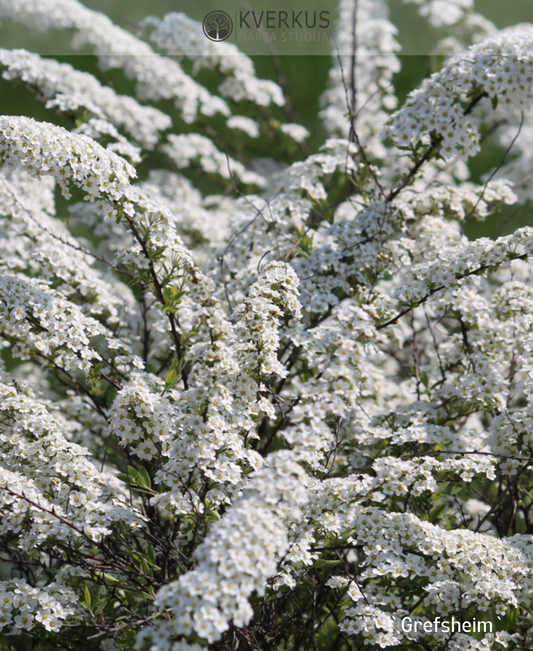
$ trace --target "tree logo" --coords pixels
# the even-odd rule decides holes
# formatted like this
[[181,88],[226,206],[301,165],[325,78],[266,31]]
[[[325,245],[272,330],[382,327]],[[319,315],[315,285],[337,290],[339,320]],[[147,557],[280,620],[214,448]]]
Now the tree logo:
[[211,40],[217,42],[226,40],[231,34],[233,30],[233,24],[229,15],[222,11],[211,11],[205,18],[203,22],[203,30],[205,35]]

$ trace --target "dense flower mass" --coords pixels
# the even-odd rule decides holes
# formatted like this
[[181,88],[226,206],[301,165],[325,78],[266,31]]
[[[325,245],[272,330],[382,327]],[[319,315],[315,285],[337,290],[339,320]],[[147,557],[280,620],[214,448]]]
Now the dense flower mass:
[[[76,0],[0,0],[2,27],[73,35],[72,47],[94,52],[85,69],[22,49],[0,49],[1,91],[21,90],[25,108],[0,117],[0,650],[75,651],[350,651],[385,647],[410,651],[515,651],[531,647],[533,576],[533,228],[529,224],[533,163],[533,27],[525,24],[500,31],[467,0],[405,0],[406,8],[429,29],[433,48],[422,66],[430,72],[414,89],[400,86],[405,35],[391,20],[397,8],[385,0],[340,0],[330,70],[312,91],[317,121],[301,124],[290,77],[274,52],[275,80],[259,78],[259,64],[231,43],[206,40],[201,23],[181,13],[145,17],[134,34]],[[451,631],[437,625],[453,619],[462,625]]]
[[452,58],[444,68],[427,79],[422,86],[411,94],[404,107],[394,114],[384,133],[401,145],[413,145],[426,140],[446,158],[459,154],[464,157],[472,156],[479,151],[480,133],[470,116],[477,103],[484,99],[491,100],[494,104],[501,103],[508,109],[528,109],[533,99],[533,59],[531,55],[531,45],[533,41],[533,29],[519,28],[514,32],[496,35],[472,47],[465,53]]
[[36,90],[41,98],[47,101],[50,106],[53,100],[61,106],[68,107],[73,111],[83,108],[98,118],[104,118],[116,127],[124,129],[133,139],[147,148],[151,148],[159,141],[159,132],[171,126],[170,118],[153,107],[140,105],[133,97],[117,95],[113,89],[103,85],[92,75],[75,70],[71,65],[62,63],[21,50],[0,50],[0,65],[4,68],[3,77],[9,80],[20,80]]

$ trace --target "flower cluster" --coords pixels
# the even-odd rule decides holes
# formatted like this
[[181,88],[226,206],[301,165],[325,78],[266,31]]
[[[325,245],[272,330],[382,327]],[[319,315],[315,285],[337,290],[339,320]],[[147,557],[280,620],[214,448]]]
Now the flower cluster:
[[71,590],[65,585],[60,583],[52,584],[42,589],[30,586],[25,580],[15,579],[11,581],[1,581],[0,586],[0,630],[12,627],[17,631],[33,629],[36,625],[41,626],[48,631],[58,631],[62,622],[74,612],[72,606],[75,601],[75,597]]
[[169,13],[161,19],[154,17],[145,18],[143,25],[150,30],[150,39],[167,54],[192,59],[194,72],[198,72],[205,68],[217,71],[225,79],[218,89],[220,93],[236,102],[245,101],[254,103],[260,106],[268,106],[271,102],[281,107],[285,102],[281,88],[274,82],[257,78],[252,60],[231,43],[214,43],[206,40],[200,23],[181,13]]
[[467,53],[456,56],[441,70],[426,80],[420,88],[411,93],[405,105],[393,115],[384,131],[384,135],[391,138],[400,146],[409,147],[422,143],[432,147],[447,159],[459,154],[464,157],[472,156],[479,151],[480,132],[470,115],[482,98],[488,98],[495,104],[500,103],[510,108],[528,108],[533,97],[533,60],[531,56],[532,30],[519,29],[509,34],[493,36],[470,48]]
[[301,316],[300,305],[297,298],[299,280],[291,267],[280,262],[273,262],[263,271],[258,282],[251,287],[248,297],[239,307],[235,314],[238,320],[236,336],[240,342],[238,354],[242,367],[249,373],[259,378],[273,374],[284,378],[286,371],[278,359],[280,318],[287,312],[296,316]]
[[66,438],[60,431],[66,425],[47,410],[46,405],[6,384],[0,384],[0,392],[3,408],[2,422],[0,426],[0,444],[3,461],[11,470],[2,469],[1,492],[2,508],[6,514],[1,529],[17,534],[19,547],[29,549],[53,537],[62,540],[84,537],[91,541],[110,534],[114,523],[125,522],[136,527],[140,519],[126,506],[119,482],[108,479],[87,459],[88,451]]
[[78,71],[68,64],[45,58],[23,50],[0,50],[0,66],[4,67],[3,78],[10,80],[20,80],[38,90],[39,95],[50,104],[51,100],[60,100],[63,110],[75,110],[81,106],[89,110],[95,117],[104,118],[117,127],[122,128],[138,142],[146,147],[152,148],[159,141],[159,132],[170,127],[171,121],[169,117],[153,107],[140,105],[134,98],[119,95],[111,88],[103,85],[91,74]]
[[136,175],[136,171],[119,156],[102,148],[91,137],[80,135],[73,135],[67,130],[51,125],[43,126],[30,119],[22,117],[1,117],[0,124],[2,139],[0,143],[0,155],[10,166],[22,165],[32,175],[52,175],[60,186],[66,198],[70,198],[69,183],[76,183],[84,192],[86,197],[91,200],[100,197],[108,196],[115,200],[121,199],[130,179]]
[[163,149],[179,169],[189,168],[197,164],[206,174],[218,175],[225,179],[235,178],[245,184],[257,186],[264,189],[267,180],[261,175],[245,168],[243,164],[230,158],[227,154],[219,151],[211,140],[198,134],[187,134],[177,135],[171,134],[168,138],[168,142]]
[[146,637],[152,637],[154,648],[172,636],[194,632],[210,642],[218,640],[227,629],[229,619],[237,626],[245,626],[254,614],[248,600],[254,591],[264,595],[267,579],[276,573],[277,560],[287,549],[285,521],[299,516],[299,507],[306,499],[306,476],[301,467],[286,454],[278,453],[270,456],[266,464],[253,475],[242,497],[237,500],[198,549],[196,555],[197,564],[194,570],[185,574],[175,583],[171,583],[159,592],[157,600],[159,606],[171,608],[176,614],[175,619],[160,623],[156,634],[146,631]]
[[461,21],[472,9],[474,4],[473,0],[452,0],[452,2],[444,2],[441,0],[404,0],[419,5],[421,15],[425,16],[434,27],[440,27],[453,25]]
[[159,100],[163,99],[172,100],[180,110],[185,122],[193,122],[199,113],[204,115],[211,116],[219,112],[225,115],[230,114],[227,105],[222,99],[212,95],[185,73],[176,61],[158,56],[147,43],[137,38],[127,31],[113,24],[105,15],[87,8],[76,0],[3,0],[0,4],[0,18],[7,18],[21,22],[42,31],[60,28],[74,30],[73,44],[78,47],[88,44],[94,48],[104,69],[122,68],[127,76],[138,83],[137,92],[142,99]]

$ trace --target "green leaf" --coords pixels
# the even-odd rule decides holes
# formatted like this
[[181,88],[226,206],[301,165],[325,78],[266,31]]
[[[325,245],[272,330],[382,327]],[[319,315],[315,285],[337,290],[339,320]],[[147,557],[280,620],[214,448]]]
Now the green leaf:
[[183,364],[182,360],[178,360],[177,358],[174,358],[172,363],[171,368],[165,380],[165,391],[166,391],[174,387],[179,380],[181,376],[184,364]]
[[450,482],[450,494],[453,495],[458,495],[464,488],[464,484],[460,483],[454,483]]
[[172,388],[176,383],[178,378],[178,374],[176,368],[172,368],[167,375],[165,379],[165,384],[167,389]]
[[100,576],[102,577],[107,584],[112,584],[121,583],[120,579],[117,578],[107,573],[103,572]]
[[446,509],[448,505],[445,502],[435,507],[431,512],[430,516],[429,521],[433,523],[437,522],[439,518]]
[[322,568],[331,568],[340,564],[342,562],[339,560],[333,560],[319,559],[321,560],[317,560],[314,564],[315,568],[319,569]]
[[87,587],[86,585],[84,588],[84,595],[85,603],[90,610],[91,607],[91,596],[90,592]]
[[132,466],[128,466],[127,470],[128,470],[127,480],[131,488],[144,489],[147,491],[145,492],[154,493],[151,489],[151,481],[150,477],[146,468],[142,467],[138,470]]
[[146,553],[147,558],[152,566],[156,566],[157,565],[156,560],[156,556],[154,547],[150,544],[147,548]]
[[140,478],[139,473],[135,467],[127,465],[129,466],[127,468],[128,478],[131,484],[135,485],[139,485],[140,483]]
[[145,467],[141,467],[138,473],[139,475],[139,479],[141,480],[139,483],[140,486],[150,489],[151,487],[151,480],[148,472]]

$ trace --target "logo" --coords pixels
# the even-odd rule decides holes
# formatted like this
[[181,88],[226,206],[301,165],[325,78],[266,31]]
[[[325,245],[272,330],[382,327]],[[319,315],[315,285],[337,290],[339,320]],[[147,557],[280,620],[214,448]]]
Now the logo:
[[203,30],[205,35],[212,41],[218,42],[226,40],[231,34],[233,30],[233,23],[229,15],[222,11],[211,11],[205,18],[203,22]]

